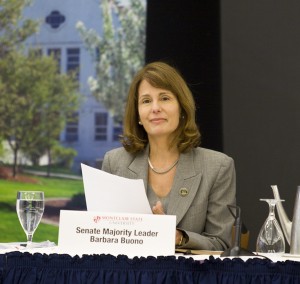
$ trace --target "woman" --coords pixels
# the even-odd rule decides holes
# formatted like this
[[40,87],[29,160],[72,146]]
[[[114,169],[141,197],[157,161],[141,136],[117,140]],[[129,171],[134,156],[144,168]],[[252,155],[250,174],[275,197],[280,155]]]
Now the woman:
[[231,230],[234,221],[226,205],[235,203],[235,172],[233,160],[224,154],[199,147],[200,135],[195,120],[195,105],[192,94],[184,80],[174,68],[162,62],[155,62],[147,65],[135,75],[130,87],[125,111],[124,128],[122,139],[123,147],[107,152],[104,158],[102,170],[123,177],[135,179],[143,179],[148,199],[154,214],[163,214],[176,215],[177,220],[176,235],[176,247],[192,249],[221,250],[228,248],[231,242]]

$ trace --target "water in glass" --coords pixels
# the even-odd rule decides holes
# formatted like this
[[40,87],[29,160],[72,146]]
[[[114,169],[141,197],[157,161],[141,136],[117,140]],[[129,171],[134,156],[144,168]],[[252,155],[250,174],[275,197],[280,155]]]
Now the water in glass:
[[27,247],[32,241],[33,235],[42,217],[44,210],[44,193],[39,191],[19,191],[17,194],[17,198],[16,209],[18,216],[20,222],[26,234],[27,238]]

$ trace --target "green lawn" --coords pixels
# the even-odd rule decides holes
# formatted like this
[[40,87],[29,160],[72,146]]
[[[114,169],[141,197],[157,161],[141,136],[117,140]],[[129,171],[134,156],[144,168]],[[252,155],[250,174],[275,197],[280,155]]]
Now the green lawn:
[[[26,240],[26,236],[19,222],[15,209],[17,191],[22,190],[27,190],[44,191],[46,199],[51,198],[71,197],[84,192],[82,180],[75,180],[54,178],[33,177],[39,181],[35,184],[29,183],[24,183],[0,179],[0,216],[1,220],[0,225],[0,242],[22,242]],[[34,235],[33,240],[35,242],[45,241],[47,240],[55,242],[57,245],[58,237],[58,227],[41,223],[40,224]]]

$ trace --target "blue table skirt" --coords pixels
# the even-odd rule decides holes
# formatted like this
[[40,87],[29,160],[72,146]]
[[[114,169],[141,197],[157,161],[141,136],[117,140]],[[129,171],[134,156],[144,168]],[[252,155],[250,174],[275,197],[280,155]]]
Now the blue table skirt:
[[49,255],[14,252],[0,255],[0,283],[44,283],[70,283],[74,284],[79,283],[128,283],[132,284],[137,283],[168,283],[172,284],[177,283],[262,283],[300,283],[300,262],[289,261],[273,263],[270,260],[257,258],[244,261],[238,258],[232,259],[223,259],[211,257],[207,260],[201,261],[196,261],[191,258],[180,257],[177,259],[173,256],[165,257],[129,258],[123,255],[116,257],[109,255],[84,255],[83,257],[54,254]]

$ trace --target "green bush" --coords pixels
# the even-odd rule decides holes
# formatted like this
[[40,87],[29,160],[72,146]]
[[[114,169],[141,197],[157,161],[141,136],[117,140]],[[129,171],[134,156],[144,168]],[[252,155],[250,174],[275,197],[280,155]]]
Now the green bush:
[[55,145],[52,149],[52,159],[53,163],[59,166],[70,169],[72,167],[74,158],[77,154],[77,151],[71,148],[66,148],[60,145]]

